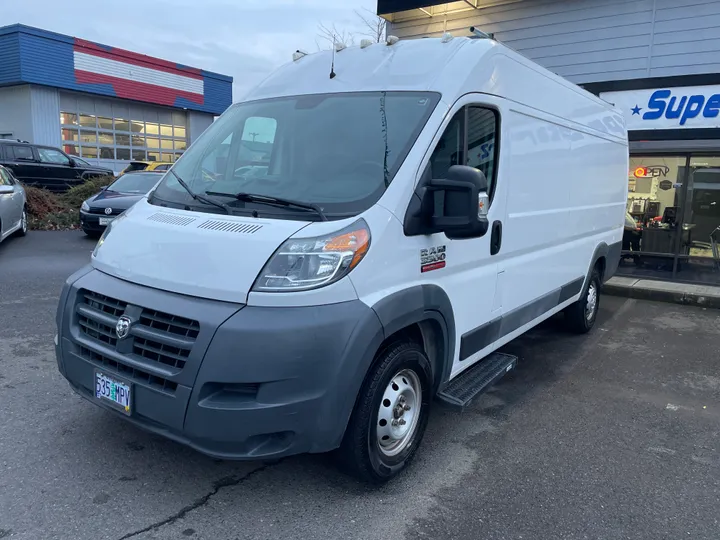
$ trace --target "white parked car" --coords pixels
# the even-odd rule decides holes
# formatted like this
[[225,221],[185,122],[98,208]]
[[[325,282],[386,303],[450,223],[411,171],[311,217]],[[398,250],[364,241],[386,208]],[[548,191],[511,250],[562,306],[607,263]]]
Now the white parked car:
[[[628,141],[622,114],[614,107],[493,40],[445,37],[349,47],[333,53],[295,54],[294,58],[213,123],[148,194],[112,222],[99,241],[88,266],[67,280],[58,305],[58,368],[78,394],[141,427],[220,458],[253,460],[337,449],[345,467],[370,482],[385,482],[406,467],[420,445],[435,398],[461,407],[515,366],[516,358],[495,351],[553,314],[563,312],[571,329],[587,333],[595,324],[602,282],[614,275],[620,258],[628,180]],[[243,167],[263,165],[262,174],[237,174]]]
[[9,169],[0,165],[0,243],[13,234],[24,236],[27,232],[27,204],[25,191],[22,186]]

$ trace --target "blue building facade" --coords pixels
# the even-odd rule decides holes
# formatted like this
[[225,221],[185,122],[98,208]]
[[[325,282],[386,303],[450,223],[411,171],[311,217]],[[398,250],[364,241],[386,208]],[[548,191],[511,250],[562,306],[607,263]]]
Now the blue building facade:
[[119,169],[131,160],[151,160],[174,161],[185,149],[232,101],[232,77],[73,37],[21,25],[0,27],[0,137],[18,138],[36,143],[62,147],[67,153]]

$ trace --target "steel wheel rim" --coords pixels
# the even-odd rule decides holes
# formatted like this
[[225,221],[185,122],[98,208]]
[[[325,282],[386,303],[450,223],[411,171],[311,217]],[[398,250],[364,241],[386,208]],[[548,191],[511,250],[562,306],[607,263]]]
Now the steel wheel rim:
[[379,406],[377,422],[377,442],[381,453],[389,457],[396,456],[408,447],[412,440],[419,421],[422,402],[422,385],[419,377],[413,370],[405,369],[397,373],[390,381],[386,388]]
[[588,321],[592,321],[593,318],[597,309],[598,297],[598,293],[597,288],[594,282],[590,284],[587,295],[586,308],[586,317]]

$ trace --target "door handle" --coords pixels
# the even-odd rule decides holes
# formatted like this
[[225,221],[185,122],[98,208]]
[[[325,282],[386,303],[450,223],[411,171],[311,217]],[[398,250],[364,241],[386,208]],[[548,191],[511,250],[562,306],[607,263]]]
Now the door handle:
[[491,241],[490,244],[491,255],[496,255],[500,251],[502,243],[502,225],[501,221],[494,221],[492,225]]

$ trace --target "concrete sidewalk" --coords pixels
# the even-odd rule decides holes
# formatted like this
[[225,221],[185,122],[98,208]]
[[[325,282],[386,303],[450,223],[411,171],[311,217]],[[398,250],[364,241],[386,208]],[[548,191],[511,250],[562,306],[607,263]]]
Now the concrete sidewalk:
[[604,286],[603,291],[607,294],[645,300],[658,301],[720,309],[720,286],[707,286],[624,277],[612,277]]

